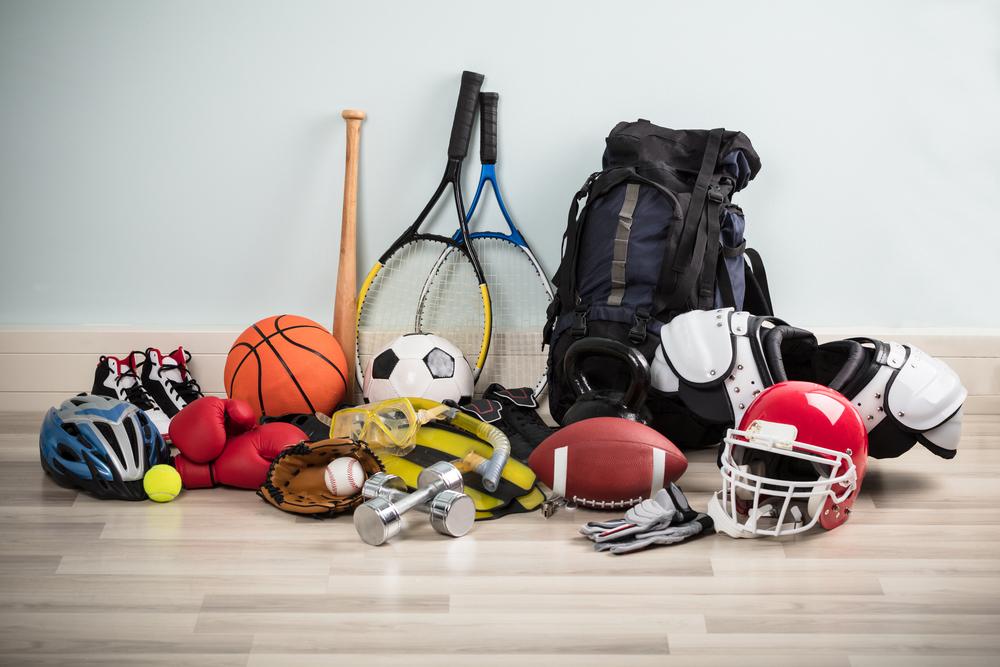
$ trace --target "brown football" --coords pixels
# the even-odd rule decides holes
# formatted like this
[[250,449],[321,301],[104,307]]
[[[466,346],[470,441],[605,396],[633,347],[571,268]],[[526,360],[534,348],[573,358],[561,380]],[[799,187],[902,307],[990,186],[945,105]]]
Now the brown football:
[[560,429],[544,440],[530,455],[528,463],[539,479],[556,494],[585,507],[615,509],[633,505],[682,476],[688,465],[687,459],[671,441],[655,430],[641,423],[614,417],[598,417],[577,422]]

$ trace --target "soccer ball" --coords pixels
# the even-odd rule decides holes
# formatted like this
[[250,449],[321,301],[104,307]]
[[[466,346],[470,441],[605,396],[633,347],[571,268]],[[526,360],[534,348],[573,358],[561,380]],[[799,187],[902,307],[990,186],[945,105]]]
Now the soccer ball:
[[460,350],[449,341],[436,335],[414,333],[400,336],[374,356],[369,363],[365,373],[363,389],[366,400],[371,403],[398,397],[421,397],[441,402],[448,400],[459,402],[471,399],[474,388],[473,374],[470,366]]

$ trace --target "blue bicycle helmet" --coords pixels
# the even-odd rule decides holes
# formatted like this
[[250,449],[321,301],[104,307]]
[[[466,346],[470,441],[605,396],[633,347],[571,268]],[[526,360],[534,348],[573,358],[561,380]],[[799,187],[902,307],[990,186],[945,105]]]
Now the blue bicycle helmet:
[[40,433],[40,457],[42,467],[60,486],[82,490],[103,499],[142,500],[146,498],[142,482],[145,472],[155,465],[169,462],[169,449],[158,430],[143,411],[133,404],[102,396],[83,394],[65,401],[59,408],[51,408],[45,416]]

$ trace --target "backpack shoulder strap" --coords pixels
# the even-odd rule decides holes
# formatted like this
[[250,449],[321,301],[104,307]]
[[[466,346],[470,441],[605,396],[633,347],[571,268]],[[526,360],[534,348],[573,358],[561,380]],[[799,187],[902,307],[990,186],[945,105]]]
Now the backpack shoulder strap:
[[[668,258],[662,265],[654,302],[653,315],[658,316],[669,309],[686,309],[689,294],[703,267],[705,248],[710,241],[707,227],[706,202],[711,187],[718,185],[713,182],[720,155],[724,129],[716,128],[709,132],[698,176],[678,235],[673,236],[673,240],[667,248]],[[718,197],[713,194],[713,201]]]
[[[557,294],[564,310],[573,307],[575,303],[579,244],[586,217],[586,210],[591,201],[607,192],[621,183],[635,176],[635,169],[619,167],[591,174],[579,191],[575,194],[570,206],[564,240],[563,258],[553,280],[557,288]],[[587,201],[581,209],[580,203],[585,197]]]
[[768,285],[766,273],[762,259],[759,253],[754,248],[746,248],[744,252],[749,262],[753,277],[753,281],[759,289],[763,303],[767,310],[767,315],[773,315],[774,312]]

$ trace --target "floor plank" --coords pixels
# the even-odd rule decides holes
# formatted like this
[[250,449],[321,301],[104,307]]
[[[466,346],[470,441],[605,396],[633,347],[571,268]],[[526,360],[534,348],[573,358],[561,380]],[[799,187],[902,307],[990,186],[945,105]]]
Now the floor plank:
[[[105,502],[56,487],[37,465],[37,414],[0,414],[0,665],[359,665],[526,664],[592,666],[710,665],[844,667],[993,665],[1000,657],[1000,416],[969,415],[958,458],[945,462],[918,446],[898,459],[873,461],[851,523],[835,531],[774,540],[734,540],[713,534],[686,544],[619,557],[597,552],[576,532],[580,524],[606,514],[563,510],[547,521],[536,512],[479,524],[469,536],[454,541],[440,537],[420,518],[403,535],[379,549],[364,546],[347,518],[320,522],[279,513],[249,492],[227,489],[186,492],[171,504]],[[702,507],[719,482],[713,451],[691,452],[691,466],[682,483],[695,507]]]

